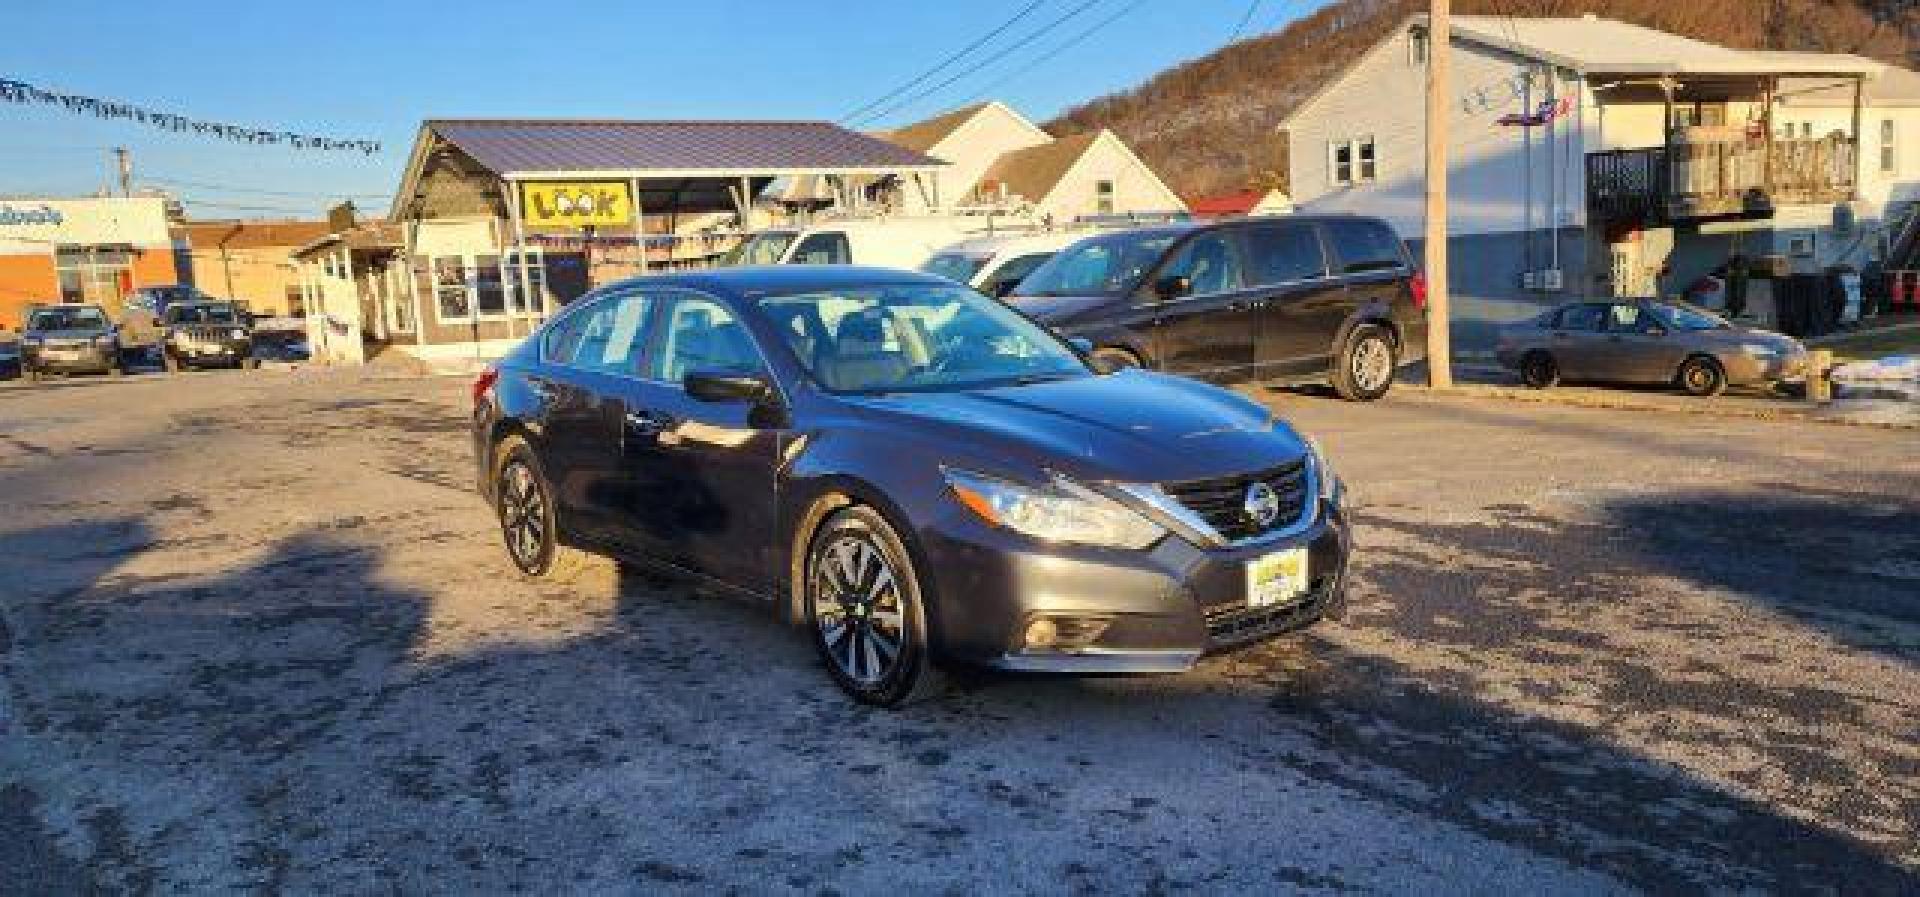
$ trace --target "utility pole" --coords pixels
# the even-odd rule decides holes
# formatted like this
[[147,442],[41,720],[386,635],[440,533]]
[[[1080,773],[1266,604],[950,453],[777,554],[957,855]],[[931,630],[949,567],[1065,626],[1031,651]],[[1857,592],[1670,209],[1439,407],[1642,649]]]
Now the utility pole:
[[1450,72],[1450,0],[1430,0],[1427,63],[1424,259],[1428,301],[1427,349],[1430,387],[1448,388],[1452,387],[1448,255],[1448,127],[1451,103]]
[[131,188],[133,172],[130,151],[125,147],[115,147],[112,152],[116,158],[119,188],[123,198],[131,196]]

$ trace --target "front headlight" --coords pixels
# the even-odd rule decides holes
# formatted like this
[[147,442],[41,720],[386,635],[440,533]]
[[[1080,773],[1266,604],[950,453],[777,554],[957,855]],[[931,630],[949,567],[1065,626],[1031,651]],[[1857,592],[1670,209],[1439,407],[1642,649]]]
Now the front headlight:
[[1302,438],[1308,448],[1310,461],[1315,479],[1318,484],[1320,497],[1324,500],[1338,502],[1341,490],[1341,482],[1318,441],[1312,437],[1302,434]]
[[1164,529],[1123,504],[1058,475],[1046,487],[1034,487],[952,468],[944,470],[947,483],[959,503],[990,524],[1044,540],[1130,549],[1146,548],[1166,534]]
[[1740,344],[1740,350],[1744,353],[1755,358],[1771,358],[1780,354],[1780,350],[1774,346],[1763,344]]

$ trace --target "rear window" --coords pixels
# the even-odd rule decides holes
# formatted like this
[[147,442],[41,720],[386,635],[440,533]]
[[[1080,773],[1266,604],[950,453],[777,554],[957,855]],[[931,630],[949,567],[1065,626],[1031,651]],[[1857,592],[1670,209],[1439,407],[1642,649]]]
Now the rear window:
[[943,253],[934,256],[921,266],[921,271],[948,279],[964,285],[969,283],[989,258],[987,256],[971,255],[959,253]]
[[1326,221],[1324,225],[1334,256],[1337,271],[1341,273],[1353,273],[1404,267],[1406,263],[1402,244],[1390,227],[1380,222],[1360,219]]
[[1254,226],[1248,229],[1246,241],[1250,258],[1248,266],[1252,282],[1257,285],[1270,285],[1304,280],[1324,276],[1326,265],[1320,240],[1311,226],[1298,224]]

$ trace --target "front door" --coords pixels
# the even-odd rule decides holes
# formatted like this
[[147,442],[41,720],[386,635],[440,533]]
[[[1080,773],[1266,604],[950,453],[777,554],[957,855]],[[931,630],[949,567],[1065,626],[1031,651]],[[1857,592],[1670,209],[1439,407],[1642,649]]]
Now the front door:
[[1253,305],[1255,295],[1244,284],[1241,246],[1228,228],[1199,232],[1174,251],[1170,259],[1142,287],[1150,291],[1174,278],[1185,278],[1185,293],[1156,296],[1150,330],[1154,353],[1166,371],[1222,382],[1236,382],[1254,376],[1257,315]]
[[1294,221],[1252,224],[1245,228],[1248,280],[1254,285],[1257,322],[1256,353],[1259,376],[1264,379],[1288,379],[1325,374],[1331,341],[1350,312],[1348,289],[1336,278],[1330,277],[1320,237],[1313,225]]
[[1637,303],[1619,303],[1609,308],[1605,323],[1604,348],[1595,362],[1601,370],[1596,376],[1605,379],[1626,382],[1658,383],[1672,381],[1685,354],[1684,349],[1668,337],[1666,328],[1643,306]]
[[692,372],[769,375],[764,360],[743,324],[722,302],[700,294],[672,291],[657,293],[663,306],[645,374],[625,396],[625,463],[644,472],[645,488],[635,491],[621,510],[626,525],[645,541],[649,553],[744,588],[763,589],[772,582],[780,565],[776,534],[776,468],[785,431],[769,408],[740,403],[704,402],[687,395],[681,383]]
[[1569,380],[1588,379],[1604,379],[1607,366],[1602,360],[1604,340],[1603,328],[1609,306],[1605,304],[1584,303],[1565,307],[1553,319],[1548,338],[1548,348],[1559,367],[1562,377]]

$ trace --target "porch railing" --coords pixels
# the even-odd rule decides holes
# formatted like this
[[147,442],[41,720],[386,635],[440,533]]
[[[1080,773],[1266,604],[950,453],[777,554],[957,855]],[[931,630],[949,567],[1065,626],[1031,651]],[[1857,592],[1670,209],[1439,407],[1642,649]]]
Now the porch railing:
[[1609,220],[1669,221],[1735,215],[1767,215],[1780,205],[1840,202],[1852,196],[1855,178],[1855,146],[1843,136],[1820,138],[1775,140],[1769,139],[1678,143],[1672,146],[1602,152],[1588,155],[1588,195],[1590,211]]

